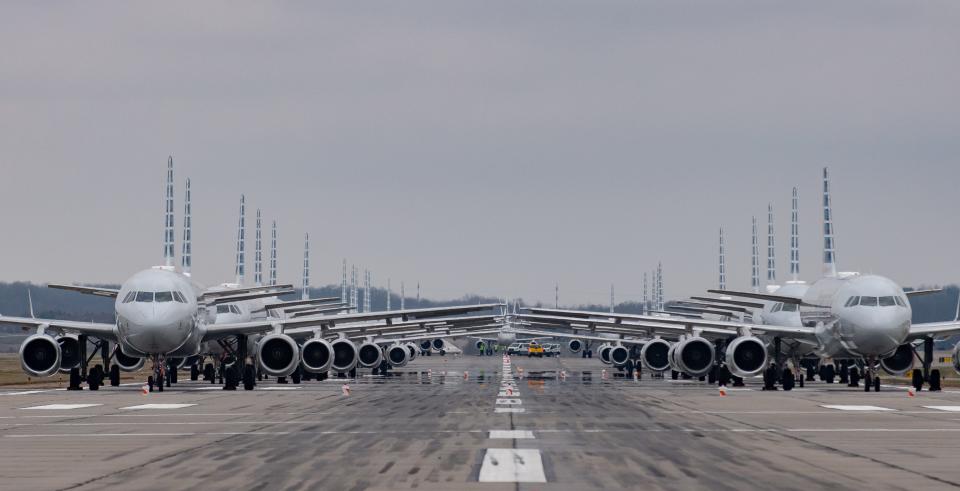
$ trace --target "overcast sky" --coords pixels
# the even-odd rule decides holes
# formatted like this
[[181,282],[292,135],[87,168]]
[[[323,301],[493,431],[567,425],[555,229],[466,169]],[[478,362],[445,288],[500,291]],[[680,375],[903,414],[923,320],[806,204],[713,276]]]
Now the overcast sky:
[[312,233],[313,284],[339,283],[342,258],[372,270],[376,285],[422,282],[425,297],[446,298],[475,293],[551,301],[558,281],[562,303],[608,302],[610,283],[616,283],[618,301],[640,299],[643,273],[663,262],[667,297],[698,293],[717,283],[717,229],[726,228],[728,287],[749,288],[751,215],[757,215],[764,233],[768,201],[776,208],[779,277],[786,277],[790,187],[800,186],[802,278],[814,280],[820,271],[819,176],[823,165],[832,168],[839,268],[884,274],[905,286],[960,281],[960,221],[956,196],[960,173],[960,4],[950,1],[891,2],[485,1],[472,2],[5,2],[0,13],[0,280],[115,282],[162,260],[162,183],[168,154],[175,158],[177,227],[182,221],[183,178],[193,178],[195,275],[204,284],[232,279],[236,214],[241,192],[248,196],[248,249],[252,252],[253,209],[280,223],[280,280],[299,283],[303,232]]

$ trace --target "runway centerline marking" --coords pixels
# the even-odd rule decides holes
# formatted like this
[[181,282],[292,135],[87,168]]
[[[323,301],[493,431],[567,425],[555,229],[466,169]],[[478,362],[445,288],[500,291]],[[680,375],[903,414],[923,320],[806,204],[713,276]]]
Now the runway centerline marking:
[[478,481],[483,482],[532,482],[543,483],[547,482],[543,467],[540,451],[535,449],[487,449],[480,471]]
[[489,435],[489,439],[533,439],[535,438],[532,431],[528,430],[490,430]]
[[497,407],[499,408],[495,408],[495,413],[525,413],[525,409],[523,408],[513,408]]
[[154,409],[177,409],[189,407],[196,406],[196,404],[190,403],[156,403],[152,404],[145,404],[123,407],[119,408],[122,410],[131,410]]
[[86,408],[100,406],[103,404],[94,403],[92,404],[53,404],[34,406],[22,408],[20,409],[29,410],[68,410]]
[[511,398],[496,398],[496,404],[501,405],[518,405],[522,404],[521,399]]
[[940,410],[938,411],[956,412],[960,412],[960,406],[922,406],[929,409]]
[[821,405],[821,407],[832,409],[848,411],[896,411],[893,409],[884,407],[868,405]]

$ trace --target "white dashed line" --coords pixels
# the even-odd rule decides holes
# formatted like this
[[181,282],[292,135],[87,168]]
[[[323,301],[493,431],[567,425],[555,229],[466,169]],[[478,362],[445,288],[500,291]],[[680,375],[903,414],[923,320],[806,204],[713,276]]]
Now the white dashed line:
[[535,449],[487,449],[479,475],[479,482],[537,482],[542,483],[546,482],[540,451]]
[[832,409],[842,410],[847,411],[894,411],[894,409],[876,406],[864,405],[821,405],[821,407]]
[[528,430],[490,430],[489,435],[489,439],[533,439],[535,438],[532,431]]
[[304,387],[299,386],[283,387],[278,386],[274,387],[265,387],[258,390],[270,390],[281,391],[294,390],[301,389]]
[[170,403],[164,404],[145,404],[125,407],[119,408],[122,410],[131,410],[154,409],[178,409],[192,406],[196,406],[196,404]]
[[524,413],[526,409],[522,408],[513,408],[497,407],[499,408],[495,408],[495,413]]
[[518,405],[522,404],[522,403],[521,399],[501,398],[497,398],[496,400],[496,404],[501,405]]
[[938,411],[956,412],[960,412],[960,406],[922,406],[929,409],[940,410]]
[[44,405],[21,408],[27,410],[68,410],[86,408],[100,406],[103,404],[50,404],[48,405]]

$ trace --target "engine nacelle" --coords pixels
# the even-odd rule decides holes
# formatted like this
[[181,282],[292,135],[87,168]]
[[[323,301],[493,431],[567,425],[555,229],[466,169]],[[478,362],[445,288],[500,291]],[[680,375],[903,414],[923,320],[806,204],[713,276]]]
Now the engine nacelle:
[[733,375],[740,377],[751,377],[762,373],[767,364],[767,359],[768,355],[766,345],[758,338],[751,336],[739,336],[726,346],[725,359],[727,367]]
[[417,345],[411,342],[409,342],[405,345],[409,352],[408,362],[414,361],[417,357],[419,353],[419,348],[418,350]]
[[610,356],[610,350],[612,349],[612,345],[608,344],[602,344],[598,349],[598,355],[602,363],[607,364],[611,364]]
[[303,369],[311,373],[323,373],[329,371],[333,360],[333,345],[328,341],[321,338],[314,338],[306,341],[301,348],[301,362]]
[[441,338],[436,338],[432,340],[431,344],[432,348],[436,351],[440,351],[445,349],[445,343],[443,339]]
[[914,364],[914,352],[912,346],[908,343],[904,343],[899,346],[892,355],[880,360],[881,367],[888,373],[892,375],[903,375],[912,369]]
[[571,352],[575,353],[579,353],[583,348],[583,342],[578,339],[571,339],[568,343],[568,348]]
[[133,356],[125,354],[121,349],[117,349],[114,356],[114,361],[123,372],[134,372],[142,369],[145,364],[146,359],[143,357]]
[[661,339],[654,339],[644,344],[641,350],[640,356],[643,366],[652,371],[658,372],[666,370],[670,368],[669,356],[668,355],[672,347],[671,343]]
[[267,375],[275,377],[286,377],[293,373],[300,362],[300,348],[293,338],[285,334],[274,333],[263,337],[260,341],[257,352],[257,359],[262,369]]
[[339,338],[332,342],[334,358],[331,367],[332,370],[338,372],[347,372],[353,369],[357,366],[359,355],[357,346],[351,341],[345,338]]
[[386,360],[395,368],[399,368],[405,366],[408,362],[410,357],[410,353],[407,346],[399,344],[390,345],[386,350]]
[[423,351],[427,351],[431,350],[431,341],[429,340],[424,340],[419,343],[419,345],[421,350]]
[[358,365],[362,368],[374,368],[379,366],[383,360],[383,352],[380,346],[370,341],[364,341],[358,349]]
[[712,369],[715,359],[715,353],[713,344],[701,337],[691,337],[678,342],[673,353],[674,363],[681,371],[693,377],[699,377],[705,375]]
[[67,373],[73,368],[77,368],[81,365],[80,346],[79,341],[77,337],[72,335],[63,335],[56,338],[58,344],[60,348],[61,354],[60,372]]
[[627,347],[620,345],[613,345],[608,352],[608,356],[612,365],[616,367],[620,367],[625,366],[630,359],[630,351]]
[[674,371],[680,372],[682,371],[681,367],[677,364],[675,355],[677,349],[679,345],[679,342],[671,344],[668,350],[668,365],[670,369]]
[[56,373],[60,368],[62,360],[62,356],[60,346],[56,339],[50,336],[43,334],[34,334],[24,340],[20,348],[19,353],[22,369],[29,375],[37,377],[47,377]]
[[960,359],[958,359],[958,355],[960,355],[960,342],[954,347],[952,354],[952,362],[954,370],[958,373],[960,373]]
[[[191,355],[193,356],[185,357],[183,367],[190,367],[197,366],[201,359],[201,355]],[[255,349],[251,351],[252,353]]]

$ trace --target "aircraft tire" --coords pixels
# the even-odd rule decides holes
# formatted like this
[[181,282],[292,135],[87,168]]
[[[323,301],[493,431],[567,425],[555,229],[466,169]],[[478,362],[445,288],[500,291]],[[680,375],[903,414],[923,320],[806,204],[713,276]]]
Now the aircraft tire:
[[111,386],[116,387],[120,385],[120,372],[119,365],[113,364],[110,369],[110,382]]
[[793,389],[795,384],[795,379],[792,370],[788,368],[785,368],[782,373],[781,383],[784,391],[789,391]]
[[881,381],[879,376],[875,377],[874,378],[874,382],[873,380],[874,386],[874,391],[879,393],[880,389]]
[[924,383],[923,378],[922,370],[918,368],[912,369],[912,377],[911,384],[917,392],[921,392]]
[[935,369],[930,372],[929,390],[936,392],[941,391],[941,373],[939,369]]
[[868,372],[864,374],[864,391],[868,393],[871,389],[872,383],[872,378],[869,372]]
[[253,366],[249,365],[244,367],[243,374],[243,382],[244,390],[253,390],[255,385],[255,370]]

